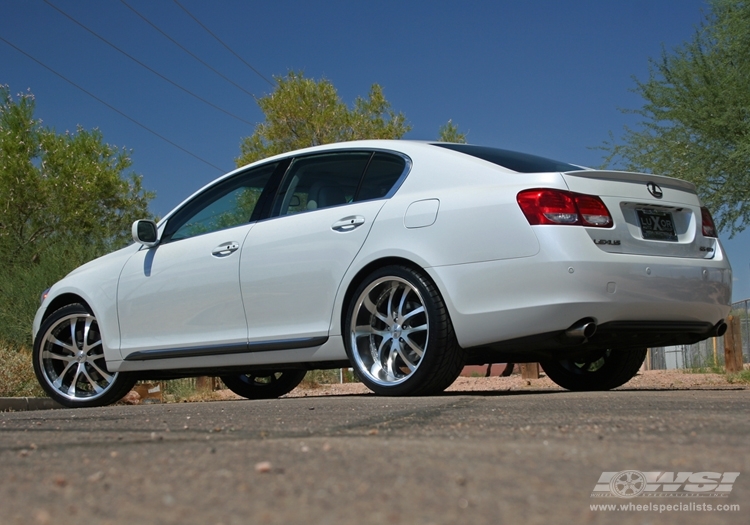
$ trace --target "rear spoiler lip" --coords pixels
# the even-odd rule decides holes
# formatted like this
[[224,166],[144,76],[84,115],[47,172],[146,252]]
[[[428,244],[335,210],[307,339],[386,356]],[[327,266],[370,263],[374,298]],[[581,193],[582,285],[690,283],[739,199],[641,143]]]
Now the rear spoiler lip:
[[696,186],[692,183],[683,180],[661,175],[656,175],[643,173],[608,170],[599,170],[588,169],[584,170],[564,172],[563,175],[567,177],[579,177],[597,179],[602,179],[625,182],[642,182],[644,183],[653,182],[661,186],[686,191],[697,194]]

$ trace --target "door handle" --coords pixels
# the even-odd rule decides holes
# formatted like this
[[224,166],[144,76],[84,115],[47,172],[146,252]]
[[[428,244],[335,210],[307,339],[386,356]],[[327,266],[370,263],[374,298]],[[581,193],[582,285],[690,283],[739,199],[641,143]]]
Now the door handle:
[[351,216],[345,217],[339,220],[332,225],[332,230],[340,232],[346,232],[351,231],[364,224],[366,219],[362,216],[356,215],[358,216]]
[[239,243],[231,241],[233,242],[227,242],[220,245],[213,249],[212,255],[216,257],[225,257],[229,255],[238,250],[240,246]]

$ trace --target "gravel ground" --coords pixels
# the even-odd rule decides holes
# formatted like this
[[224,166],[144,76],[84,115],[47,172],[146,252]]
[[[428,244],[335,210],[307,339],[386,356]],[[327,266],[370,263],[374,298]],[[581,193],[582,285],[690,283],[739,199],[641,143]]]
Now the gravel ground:
[[[747,383],[729,383],[724,374],[704,373],[688,373],[676,370],[642,371],[619,389],[632,390],[672,390],[695,389],[746,389],[750,387]],[[514,374],[509,377],[459,377],[446,391],[453,392],[502,391],[543,390],[563,390],[542,373],[539,379],[525,380],[518,374]],[[301,397],[343,395],[366,394],[371,392],[361,383],[322,384],[314,388],[299,386],[284,397]]]

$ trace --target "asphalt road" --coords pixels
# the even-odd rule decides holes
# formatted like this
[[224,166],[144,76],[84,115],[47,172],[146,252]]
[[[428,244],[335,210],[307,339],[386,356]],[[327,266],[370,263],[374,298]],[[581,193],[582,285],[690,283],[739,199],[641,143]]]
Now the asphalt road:
[[[380,398],[371,395],[117,407],[9,413],[0,413],[0,524],[296,524],[443,524],[734,523],[746,525],[750,520],[750,390],[695,390],[691,391],[619,391],[600,393],[543,392],[490,392],[407,399]],[[741,472],[727,498],[595,498],[590,496],[602,473],[627,470],[670,472]],[[590,505],[599,504],[681,505],[688,510],[592,511]],[[724,512],[700,510],[704,504],[740,505],[740,510]]]

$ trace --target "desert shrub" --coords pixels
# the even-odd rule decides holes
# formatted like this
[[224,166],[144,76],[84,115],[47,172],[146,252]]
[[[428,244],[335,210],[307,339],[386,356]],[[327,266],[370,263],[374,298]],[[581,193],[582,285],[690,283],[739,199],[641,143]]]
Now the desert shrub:
[[43,396],[44,394],[36,379],[33,369],[31,354],[26,348],[12,348],[6,345],[0,344],[0,393],[0,397],[34,397]]

